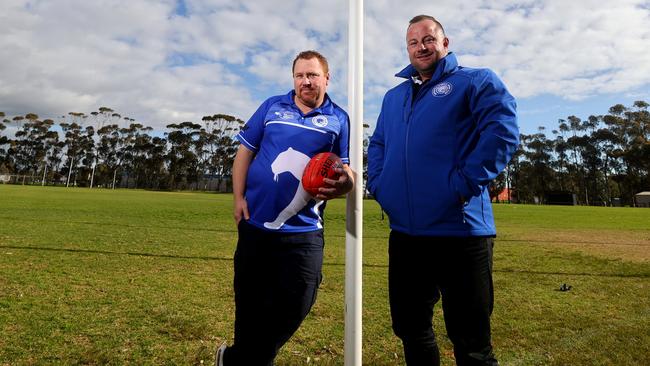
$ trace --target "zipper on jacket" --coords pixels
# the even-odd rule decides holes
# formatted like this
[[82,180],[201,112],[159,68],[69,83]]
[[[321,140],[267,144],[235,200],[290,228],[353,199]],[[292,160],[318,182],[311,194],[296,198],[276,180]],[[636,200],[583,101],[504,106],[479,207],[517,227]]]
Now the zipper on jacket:
[[[404,154],[405,160],[406,184],[407,203],[409,212],[409,228],[411,232],[414,232],[414,224],[413,201],[410,192],[408,157],[408,149],[410,133],[410,127],[412,119],[413,111],[421,96],[424,95],[423,89],[427,88],[428,85],[424,84],[418,88],[417,93],[415,93],[412,85],[409,91],[411,97],[409,111],[406,121],[405,148]],[[407,97],[403,105],[406,107],[409,102]],[[428,80],[426,84],[432,83],[432,80]]]
[[[427,88],[429,84],[433,82],[430,78],[425,84],[420,85],[420,86],[415,94],[412,85],[409,91],[411,96],[410,105],[408,110],[409,112],[406,120],[405,149],[404,154],[405,160],[406,186],[407,202],[409,214],[409,228],[411,232],[414,232],[414,224],[413,201],[410,191],[409,171],[408,160],[408,149],[410,134],[410,127],[412,119],[413,111],[416,105],[425,93],[423,89]],[[403,105],[406,107],[409,102],[407,97]]]
[[[404,164],[405,168],[406,190],[409,219],[409,227],[410,233],[414,232],[413,217],[412,201],[410,191],[409,167],[408,164],[408,147],[409,143],[410,123],[412,118],[414,101],[411,99],[411,104],[408,110],[408,115],[406,121],[406,128],[404,148]],[[412,86],[409,92],[410,92],[411,98],[415,98]],[[404,103],[405,108],[409,102],[408,97],[407,97]]]
[[406,136],[405,147],[405,162],[406,184],[406,188],[407,192],[406,193],[408,198],[407,201],[409,213],[409,227],[412,233],[414,230],[413,219],[414,217],[413,212],[412,195],[411,197],[410,186],[408,156],[408,148],[410,125],[411,116],[409,113],[409,119],[407,122]]

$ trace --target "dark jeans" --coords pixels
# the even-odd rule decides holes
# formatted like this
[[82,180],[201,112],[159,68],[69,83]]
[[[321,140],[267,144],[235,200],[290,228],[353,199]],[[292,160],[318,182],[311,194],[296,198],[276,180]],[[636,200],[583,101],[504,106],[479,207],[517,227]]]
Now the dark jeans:
[[272,365],[279,349],[285,344],[298,328],[310,310],[315,301],[318,287],[322,277],[321,272],[324,242],[322,230],[305,233],[287,234],[268,232],[257,228],[242,220],[239,225],[239,238],[234,258],[235,322],[235,343],[224,352],[224,366],[261,366]]
[[492,351],[490,331],[490,318],[493,307],[492,259],[493,238],[475,237],[466,238],[440,237],[414,237],[393,230],[390,234],[389,245],[389,294],[393,327],[395,334],[402,340],[406,362],[408,366],[439,365],[440,357],[432,325],[433,307],[442,297],[442,307],[448,336],[454,347],[454,353],[457,365],[498,365]]

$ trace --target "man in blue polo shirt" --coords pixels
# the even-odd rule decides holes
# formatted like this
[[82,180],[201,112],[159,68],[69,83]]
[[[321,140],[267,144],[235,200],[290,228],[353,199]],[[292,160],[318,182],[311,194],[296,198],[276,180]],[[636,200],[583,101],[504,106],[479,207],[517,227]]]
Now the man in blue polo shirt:
[[[331,101],[326,92],[329,81],[328,61],[317,51],[304,51],[297,55],[293,63],[294,90],[286,94],[268,98],[256,111],[237,136],[240,142],[233,169],[234,217],[238,227],[239,237],[234,259],[235,319],[235,337],[233,346],[222,345],[217,352],[216,365],[235,366],[272,365],[277,352],[295,332],[313,305],[320,282],[323,256],[323,212],[327,200],[348,192],[354,187],[353,174],[349,166],[349,118],[345,111]],[[344,163],[339,180],[325,179],[329,186],[313,197],[302,188],[301,179],[304,169],[311,157],[322,152],[332,152],[338,155]]]

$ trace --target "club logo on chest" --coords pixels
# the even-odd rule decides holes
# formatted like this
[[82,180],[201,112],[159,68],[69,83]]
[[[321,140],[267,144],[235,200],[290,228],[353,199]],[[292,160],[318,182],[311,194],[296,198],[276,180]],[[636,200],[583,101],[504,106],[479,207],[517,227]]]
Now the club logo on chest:
[[314,126],[320,127],[324,127],[328,125],[328,118],[322,115],[318,115],[320,116],[316,116],[312,117],[311,121]]
[[435,97],[443,97],[450,94],[452,90],[452,85],[448,82],[442,82],[435,85],[432,89],[432,95]]

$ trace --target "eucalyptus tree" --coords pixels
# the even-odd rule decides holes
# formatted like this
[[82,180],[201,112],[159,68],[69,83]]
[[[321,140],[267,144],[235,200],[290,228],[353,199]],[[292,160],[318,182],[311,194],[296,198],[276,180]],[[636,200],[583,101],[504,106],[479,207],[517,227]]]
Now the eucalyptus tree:
[[606,189],[602,186],[603,168],[603,162],[601,154],[601,147],[598,140],[593,137],[601,123],[603,116],[590,115],[586,120],[582,121],[581,130],[586,132],[579,140],[582,165],[581,165],[584,177],[585,200],[587,204],[595,204],[599,205],[603,204],[608,205],[609,201],[603,193]]
[[195,152],[195,143],[198,139],[200,135],[201,125],[187,121],[179,124],[170,124],[166,126],[170,131],[166,133],[167,141],[169,145],[169,150],[166,157],[167,158],[169,174],[169,187],[173,189],[183,189],[188,187],[192,183],[197,182],[198,178],[197,174],[198,168],[198,158]]
[[554,139],[549,141],[552,151],[551,150],[552,159],[550,163],[554,173],[554,179],[555,181],[554,188],[564,192],[566,188],[567,172],[566,166],[567,164],[567,151],[568,147],[560,129],[553,129],[552,132]]
[[8,160],[7,151],[10,141],[8,137],[4,135],[3,131],[7,128],[6,124],[10,122],[8,119],[5,119],[5,112],[0,112],[0,173],[4,173],[9,172]]
[[240,130],[244,123],[242,120],[230,115],[222,114],[216,114],[211,117],[214,124],[214,128],[212,132],[212,141],[216,144],[216,148],[210,159],[210,166],[214,175],[218,178],[217,186],[220,187],[224,178],[232,176],[232,167],[237,148],[237,143],[234,137]]
[[97,175],[97,179],[98,185],[110,186],[114,189],[115,180],[119,163],[119,152],[118,148],[120,140],[119,128],[117,124],[109,124],[103,126],[97,131],[98,141],[96,145],[97,157],[97,169],[99,172]]
[[223,114],[214,114],[213,116],[203,116],[204,127],[197,147],[202,148],[201,153],[203,157],[202,162],[205,172],[210,174],[210,179],[217,177],[217,186],[220,187],[224,178],[229,176],[231,173],[234,156],[236,152],[236,142],[233,137],[239,132],[240,127],[244,122],[234,116]]
[[571,132],[571,136],[566,141],[571,151],[570,158],[572,164],[568,164],[568,168],[570,180],[570,189],[575,192],[580,193],[585,192],[585,195],[579,194],[577,196],[579,201],[584,201],[588,204],[587,192],[586,190],[584,166],[581,158],[582,156],[582,148],[585,142],[583,133],[584,129],[584,125],[579,117],[572,115],[567,117],[569,130]]
[[583,170],[584,174],[584,181],[585,203],[588,205],[598,205],[607,204],[607,201],[601,193],[604,188],[601,184],[603,175],[602,168],[603,162],[601,158],[601,153],[595,139],[590,135],[585,135],[580,138],[581,148],[580,150]]
[[118,124],[111,124],[103,127],[100,131],[100,140],[98,148],[99,153],[103,162],[100,166],[105,173],[106,186],[110,182],[110,188],[115,189],[118,173],[122,174],[126,172],[127,182],[129,169],[128,160],[133,148],[133,138],[129,128],[120,128]]
[[41,184],[46,185],[48,175],[54,178],[58,178],[57,169],[62,159],[61,155],[63,146],[59,138],[59,133],[51,129],[55,122],[51,119],[45,119],[42,121],[36,121],[35,126],[38,136],[37,138],[42,142],[42,146],[44,150],[44,155],[42,163],[42,175]]
[[650,118],[650,114],[647,109],[648,103],[641,101],[636,101],[631,108],[627,109],[624,113],[624,119],[627,126],[626,130],[628,145],[623,153],[623,157],[628,168],[627,175],[627,185],[631,188],[630,196],[642,190],[648,190],[650,187]]
[[143,187],[152,188],[156,185],[153,181],[158,181],[160,173],[157,169],[151,169],[152,160],[159,161],[160,157],[154,157],[153,154],[152,136],[150,134],[153,130],[153,128],[137,123],[129,125],[129,132],[132,143],[130,147],[129,162],[131,173],[133,176],[136,188]]
[[[64,142],[66,151],[66,162],[67,172],[66,187],[70,187],[69,186],[73,171],[75,174],[75,182],[76,180],[77,172],[81,156],[82,156],[86,145],[83,136],[84,132],[82,129],[82,125],[88,116],[81,112],[69,112],[68,115],[63,117],[64,121],[60,122],[59,125],[65,134],[65,138]],[[65,122],[69,120],[71,122]]]
[[[0,123],[0,172],[3,172],[12,174],[16,174],[19,167],[17,167],[17,160],[25,160],[19,155],[23,155],[22,152],[18,151],[21,147],[16,144],[18,144],[15,137],[15,131],[20,129],[25,119],[24,116],[17,115],[12,118],[3,118],[2,123]],[[10,131],[14,131],[12,135],[12,132],[6,133],[1,132],[11,127]]]
[[[115,113],[113,109],[106,107],[101,107],[96,111],[90,113],[93,117],[94,121],[94,126],[97,131],[101,130],[105,125],[110,125],[121,119],[121,114]],[[99,137],[96,142],[93,138],[93,153],[92,168],[90,184],[90,188],[93,188],[95,174],[97,165],[101,162],[98,159],[98,153],[95,152],[98,150],[100,141],[101,137]]]
[[602,184],[604,191],[599,192],[602,201],[606,202],[607,206],[611,206],[613,197],[612,192],[612,185],[610,181],[612,175],[616,173],[617,167],[616,162],[614,159],[614,152],[618,144],[618,137],[610,130],[606,128],[600,128],[591,134],[591,138],[594,145],[595,145],[597,154],[599,154],[601,165],[600,169],[602,177]]
[[650,189],[650,111],[647,110],[650,104],[644,101],[635,101],[633,105],[635,109],[634,118],[638,133],[636,139],[638,152],[637,156],[639,164],[639,167],[644,177],[640,183],[640,187],[646,190]]
[[11,156],[14,170],[14,173],[25,176],[28,173],[32,164],[33,151],[36,145],[28,138],[29,131],[29,127],[24,123],[25,117],[21,116],[15,116],[11,119],[15,124],[20,126],[13,139],[8,150],[8,155]]
[[[132,155],[134,137],[133,136],[134,126],[120,128],[120,115],[112,112],[111,117],[110,124],[103,126],[98,133],[99,135],[99,141],[98,150],[100,155],[99,159],[103,161],[102,169],[107,169],[107,173],[111,175],[110,182],[111,189],[115,189],[116,182],[118,174],[123,168],[124,162]],[[135,120],[126,116],[122,118],[125,124],[131,123]],[[106,113],[111,113],[103,108],[102,106],[102,111]],[[93,112],[98,114],[100,112]]]
[[79,185],[90,187],[92,179],[92,172],[96,160],[95,141],[96,129],[92,126],[86,126],[83,130],[84,133],[81,136],[80,146],[82,150],[79,173],[77,181]]
[[520,133],[520,143],[519,147],[508,164],[507,168],[512,178],[512,187],[514,187],[516,194],[516,201],[522,203],[528,203],[533,201],[535,195],[532,188],[533,186],[532,179],[533,181],[532,165],[525,155],[527,148],[528,142],[532,139],[531,135]]
[[38,119],[38,115],[32,113],[28,113],[22,118],[16,118],[21,116],[14,117],[15,121],[23,121],[21,128],[15,134],[15,142],[11,150],[16,166],[16,173],[23,175],[29,175],[36,176],[39,163],[44,162],[45,152],[45,148],[43,142],[43,137],[48,128],[41,123]]
[[[47,172],[47,176],[49,176],[51,181],[55,182],[60,181],[62,174],[61,176],[60,170],[63,159],[63,150],[65,146],[64,141],[61,141],[59,134],[56,130],[49,129],[46,146],[48,146],[46,153],[46,171],[49,166],[49,172]],[[52,127],[56,123],[51,119],[47,119],[43,121]],[[44,181],[47,179],[44,172]]]
[[[197,189],[206,189],[209,182],[205,180],[205,176],[209,173],[210,148],[210,144],[212,137],[208,130],[211,125],[207,123],[205,127],[200,127],[198,135],[193,144],[193,150],[197,158],[196,171],[197,183]],[[205,123],[205,119],[201,120]]]
[[523,198],[520,194],[520,187],[524,186],[520,184],[522,176],[521,167],[525,142],[524,139],[526,135],[520,133],[520,144],[510,160],[507,164],[505,169],[506,173],[506,186],[509,190],[509,201],[523,202]]
[[524,157],[528,160],[530,172],[529,188],[541,201],[547,192],[554,190],[553,183],[554,174],[551,163],[552,159],[553,146],[553,142],[547,139],[544,133],[544,128],[540,127],[538,133],[527,136],[525,140],[527,143],[523,152]]
[[618,147],[612,151],[612,158],[617,162],[618,171],[613,178],[618,185],[621,193],[621,197],[625,203],[634,204],[634,194],[637,192],[640,179],[639,174],[637,154],[638,148],[636,147],[642,140],[638,134],[640,130],[634,120],[636,115],[635,111],[620,104],[610,107],[608,115],[602,117],[609,130],[617,136]]
[[139,149],[143,151],[146,155],[143,166],[144,170],[144,174],[142,175],[144,187],[154,189],[169,188],[167,185],[169,175],[165,166],[167,147],[167,140],[162,137],[145,135],[146,137],[146,144],[139,144]]
[[600,116],[590,115],[587,119],[582,122],[581,130],[585,131],[589,135],[593,134],[599,127],[601,125],[603,116]]
[[203,171],[209,175],[209,180],[206,184],[210,181],[212,181],[217,172],[217,166],[212,163],[212,158],[217,153],[218,145],[218,134],[214,132],[218,131],[216,116],[207,115],[202,117],[203,127],[201,128],[199,138],[200,142],[198,145],[199,149],[199,164]]
[[[118,146],[117,154],[118,166],[125,180],[127,189],[129,187],[129,183],[134,170],[135,162],[134,164],[135,148],[135,138],[137,129],[142,126],[139,124],[130,124],[129,126],[118,129],[118,138],[117,142]],[[117,169],[114,172],[114,178],[116,177]]]
[[53,154],[57,154],[56,145],[58,142],[58,133],[49,129],[53,126],[53,120],[49,119],[41,121],[37,115],[33,113],[28,113],[24,117],[20,116],[14,117],[15,121],[22,122],[20,127],[15,134],[15,138],[11,143],[8,153],[12,156],[16,174],[28,175],[32,176],[32,182],[38,176],[42,177],[42,184],[45,184],[45,180],[48,169],[48,159]]
[[565,191],[571,186],[570,179],[570,172],[568,167],[569,163],[569,156],[568,154],[570,147],[566,140],[567,140],[567,133],[571,130],[565,119],[558,119],[558,128],[555,140],[554,148],[557,158],[557,162],[559,170],[558,175],[560,190]]

